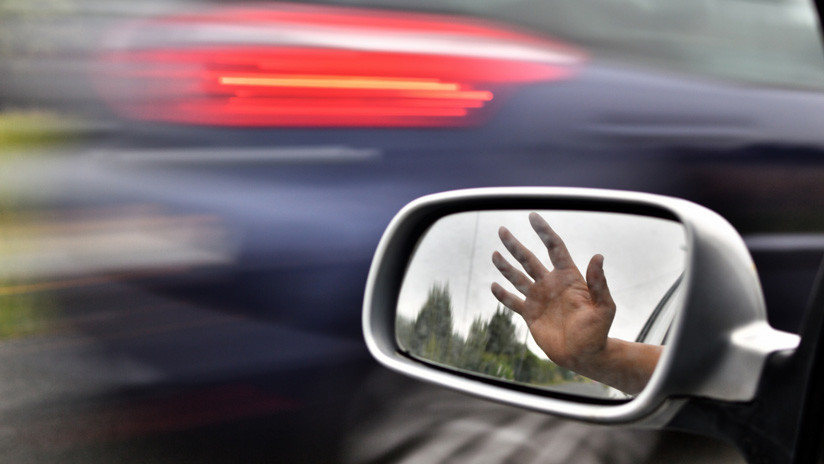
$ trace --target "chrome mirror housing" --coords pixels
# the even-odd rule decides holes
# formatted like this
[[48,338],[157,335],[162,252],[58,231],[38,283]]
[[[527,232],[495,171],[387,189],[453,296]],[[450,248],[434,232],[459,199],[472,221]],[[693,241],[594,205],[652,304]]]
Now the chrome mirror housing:
[[[491,188],[448,192],[420,198],[403,208],[390,223],[379,244],[369,274],[364,301],[363,328],[367,346],[375,358],[388,367],[411,376],[482,397],[540,411],[591,422],[662,424],[674,416],[686,398],[697,397],[728,401],[748,401],[754,398],[765,360],[771,353],[796,349],[799,337],[772,329],[767,323],[765,306],[754,264],[740,236],[726,220],[708,209],[685,200],[642,193],[572,188]],[[436,278],[420,283],[421,275],[436,274],[432,269],[421,271],[417,262],[428,253],[437,257],[439,246],[451,247],[439,230],[454,230],[454,226],[442,225],[473,214],[492,223],[514,216],[527,216],[530,211],[539,211],[559,223],[572,214],[574,225],[565,234],[581,243],[598,242],[597,235],[582,237],[580,224],[599,224],[578,221],[582,218],[620,218],[626,230],[655,231],[650,237],[663,233],[654,224],[664,224],[666,230],[676,230],[671,241],[683,253],[658,253],[669,263],[676,261],[675,283],[667,285],[663,300],[659,290],[649,296],[650,301],[664,300],[672,309],[663,332],[666,342],[647,385],[635,396],[585,394],[580,390],[532,384],[515,375],[468,369],[466,365],[414,350],[401,333],[416,315],[404,307],[421,307],[409,288],[441,285]],[[643,247],[645,243],[629,243],[630,237],[644,233],[610,236],[611,246]],[[469,295],[489,289],[485,280],[480,287],[462,286],[459,291]],[[525,347],[542,356],[536,345],[523,342],[520,355],[534,357]],[[456,330],[455,345],[467,344],[466,327]],[[455,231],[455,243],[466,242],[479,248],[478,240],[467,240]],[[477,261],[490,268],[493,264],[484,256]],[[454,266],[455,257],[444,257],[444,262]],[[579,245],[570,245],[570,251],[574,256]],[[477,234],[482,229],[477,226],[468,233]]]

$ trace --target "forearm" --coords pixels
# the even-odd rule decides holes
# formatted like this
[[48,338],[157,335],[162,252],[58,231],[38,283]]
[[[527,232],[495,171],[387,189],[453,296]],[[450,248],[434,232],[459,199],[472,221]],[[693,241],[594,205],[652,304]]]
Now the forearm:
[[637,394],[641,392],[648,382],[656,366],[663,347],[658,345],[630,342],[610,337],[602,354],[594,358],[569,367],[575,372],[630,394]]

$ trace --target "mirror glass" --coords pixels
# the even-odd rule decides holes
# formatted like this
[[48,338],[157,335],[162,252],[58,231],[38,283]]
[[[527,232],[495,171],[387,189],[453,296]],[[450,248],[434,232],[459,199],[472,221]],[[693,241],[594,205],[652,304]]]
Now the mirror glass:
[[397,306],[396,335],[400,348],[413,357],[446,367],[504,381],[523,384],[558,392],[605,399],[626,399],[642,390],[654,369],[680,302],[679,286],[685,265],[686,241],[683,225],[673,220],[620,213],[558,210],[532,211],[509,210],[468,212],[446,216],[432,225],[419,242],[406,272]]

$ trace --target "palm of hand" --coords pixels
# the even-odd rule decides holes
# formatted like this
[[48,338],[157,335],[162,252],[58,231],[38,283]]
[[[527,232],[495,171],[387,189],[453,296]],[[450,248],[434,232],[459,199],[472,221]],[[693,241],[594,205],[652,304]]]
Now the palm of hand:
[[525,296],[523,316],[537,344],[555,364],[573,369],[587,360],[598,356],[605,349],[614,311],[604,310],[596,307],[586,283],[575,268],[573,272],[557,270],[549,273],[545,278],[537,280]]

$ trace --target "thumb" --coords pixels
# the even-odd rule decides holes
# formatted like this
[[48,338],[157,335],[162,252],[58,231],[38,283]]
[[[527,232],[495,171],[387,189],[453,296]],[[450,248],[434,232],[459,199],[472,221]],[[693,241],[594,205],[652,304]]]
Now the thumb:
[[586,275],[586,280],[593,303],[598,306],[604,306],[614,310],[615,304],[611,296],[607,283],[603,268],[604,257],[599,254],[595,254],[591,259],[587,268]]

